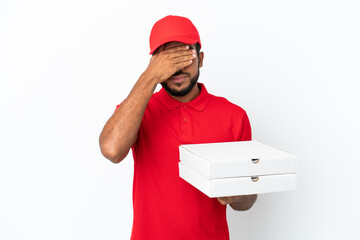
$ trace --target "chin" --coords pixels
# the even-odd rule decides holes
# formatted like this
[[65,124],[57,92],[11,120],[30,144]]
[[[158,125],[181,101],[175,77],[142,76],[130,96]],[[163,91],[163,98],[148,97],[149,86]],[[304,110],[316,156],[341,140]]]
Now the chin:
[[185,83],[176,84],[172,83],[173,84],[168,84],[169,87],[175,90],[180,91],[181,91],[187,88],[190,84],[188,83],[183,82]]
[[162,87],[171,95],[176,96],[184,96],[188,94],[193,88],[196,84],[199,77],[199,70],[197,74],[197,75],[191,79],[187,78],[186,81],[183,82],[179,84],[177,84],[173,83],[169,78],[167,81],[161,83]]
[[174,86],[174,84],[169,85],[165,82],[161,83],[161,84],[166,91],[171,95],[181,97],[186,95],[192,90],[194,86],[190,83],[184,83],[180,84],[183,85],[180,87]]

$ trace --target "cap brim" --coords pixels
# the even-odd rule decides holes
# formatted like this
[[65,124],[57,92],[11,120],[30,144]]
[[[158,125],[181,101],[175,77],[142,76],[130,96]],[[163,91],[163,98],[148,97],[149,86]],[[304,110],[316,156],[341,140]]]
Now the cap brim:
[[186,36],[172,36],[170,37],[169,37],[162,39],[155,44],[153,46],[149,54],[154,54],[152,53],[156,51],[157,47],[158,48],[162,45],[166,43],[175,41],[177,42],[181,42],[187,44],[195,44],[197,41],[197,39]]

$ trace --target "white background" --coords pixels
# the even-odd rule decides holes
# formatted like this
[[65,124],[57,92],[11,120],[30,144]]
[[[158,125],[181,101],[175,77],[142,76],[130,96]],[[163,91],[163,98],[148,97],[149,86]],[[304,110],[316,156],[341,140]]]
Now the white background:
[[137,79],[147,66],[149,59],[148,35],[155,21],[169,14],[182,15],[191,19],[200,32],[205,58],[199,81],[205,83],[209,92],[222,96],[241,106],[248,112],[253,130],[253,138],[299,156],[299,184],[298,191],[260,195],[252,210],[237,213],[228,207],[228,217],[231,239],[359,239],[360,231],[359,163],[360,135],[359,95],[360,91],[360,1],[331,0],[273,1],[131,1],[88,1],[82,0],[42,1],[0,0],[0,122],[0,240],[37,239],[69,240],[88,239],[129,239],[132,225],[132,187],[133,165],[131,154],[119,165],[112,164],[101,155],[98,145],[98,138],[103,126],[118,104],[124,99]]

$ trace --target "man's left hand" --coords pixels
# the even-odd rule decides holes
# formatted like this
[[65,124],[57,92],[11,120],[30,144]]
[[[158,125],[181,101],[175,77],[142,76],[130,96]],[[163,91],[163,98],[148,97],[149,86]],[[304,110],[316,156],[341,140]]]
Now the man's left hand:
[[230,204],[231,207],[236,210],[247,210],[252,207],[252,206],[255,202],[257,198],[257,194],[253,194],[255,195],[243,195],[239,196],[221,197],[217,198],[219,202],[223,205]]

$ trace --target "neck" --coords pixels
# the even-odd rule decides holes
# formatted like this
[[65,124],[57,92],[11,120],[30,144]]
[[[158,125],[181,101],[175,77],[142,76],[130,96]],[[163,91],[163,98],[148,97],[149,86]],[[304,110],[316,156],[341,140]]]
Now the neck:
[[180,102],[185,103],[189,102],[196,98],[200,93],[200,89],[198,85],[199,84],[195,84],[195,85],[189,93],[184,96],[174,96],[170,94],[169,95],[173,98]]

